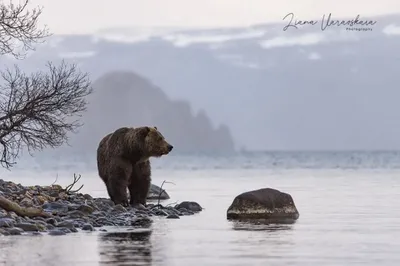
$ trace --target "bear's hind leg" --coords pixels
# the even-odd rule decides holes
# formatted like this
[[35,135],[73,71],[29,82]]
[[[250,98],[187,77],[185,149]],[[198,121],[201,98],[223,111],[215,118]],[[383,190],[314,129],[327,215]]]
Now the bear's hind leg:
[[138,197],[139,199],[138,183],[137,185],[138,181],[137,171],[136,167],[134,167],[132,172],[130,178],[128,186],[130,197],[130,198],[129,202],[131,206],[133,206],[139,203]]

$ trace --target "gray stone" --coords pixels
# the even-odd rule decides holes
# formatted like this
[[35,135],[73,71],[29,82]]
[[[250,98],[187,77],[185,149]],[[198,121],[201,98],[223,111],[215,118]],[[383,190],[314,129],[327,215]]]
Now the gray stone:
[[68,212],[67,216],[73,219],[78,218],[79,218],[87,216],[88,215],[83,212],[78,210],[76,210]]
[[92,200],[93,199],[92,196],[91,196],[88,194],[84,194],[83,197],[84,198],[87,200]]
[[116,213],[128,212],[127,211],[127,209],[123,206],[120,204],[114,206],[112,211]]
[[67,212],[68,210],[68,206],[64,204],[56,202],[49,202],[51,203],[46,203],[43,205],[43,209],[48,212],[54,212],[52,211],[59,212]]
[[151,183],[150,189],[148,194],[147,199],[158,199],[163,200],[170,199],[170,197],[165,190],[164,190],[156,185],[152,184]]
[[83,204],[79,206],[77,210],[82,212],[86,214],[92,214],[94,212],[94,208],[88,205],[84,204]]
[[185,201],[175,206],[175,209],[185,209],[194,212],[198,212],[202,211],[203,208],[196,202],[190,201]]
[[56,230],[64,232],[68,234],[68,233],[72,233],[72,230],[68,228],[64,227],[60,227],[56,229],[54,230]]
[[64,227],[70,229],[74,228],[74,226],[73,222],[69,221],[63,221],[59,223],[55,226],[60,227]]
[[9,218],[0,218],[0,228],[3,227],[12,227],[15,222],[13,219]]
[[299,213],[290,194],[288,194],[271,188],[262,188],[264,189],[255,190],[243,193],[236,197],[227,211],[227,219],[263,219],[275,221],[277,222],[298,219]]
[[37,225],[28,223],[18,223],[14,225],[16,226],[15,227],[21,228],[23,230],[28,232],[33,231],[39,231],[39,229]]
[[50,230],[48,234],[54,236],[66,235],[67,234],[64,230],[60,230],[56,229],[57,230]]
[[95,230],[93,226],[90,224],[85,224],[82,226],[82,230],[87,231],[94,231]]
[[175,214],[171,214],[166,217],[168,219],[180,219],[179,215]]
[[23,229],[16,227],[12,227],[14,228],[8,228],[7,231],[10,235],[21,235],[24,231]]

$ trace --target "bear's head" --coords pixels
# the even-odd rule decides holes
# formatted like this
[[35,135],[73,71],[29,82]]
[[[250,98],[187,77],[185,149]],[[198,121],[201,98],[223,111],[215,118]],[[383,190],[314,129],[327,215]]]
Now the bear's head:
[[157,127],[143,127],[139,128],[141,136],[143,137],[144,141],[143,145],[143,149],[147,156],[152,157],[162,157],[160,156],[165,155],[169,154],[172,150],[173,146],[167,142],[162,134],[158,131]]

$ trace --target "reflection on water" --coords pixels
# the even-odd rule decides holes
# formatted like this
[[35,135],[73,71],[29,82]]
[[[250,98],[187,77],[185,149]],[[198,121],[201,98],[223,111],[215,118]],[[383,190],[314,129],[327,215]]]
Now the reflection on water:
[[101,234],[99,237],[99,252],[101,261],[100,265],[152,265],[152,257],[150,237],[152,233],[152,229],[134,229],[127,232],[116,232]]
[[254,220],[239,220],[231,221],[233,229],[233,230],[254,231],[270,231],[291,230],[292,226],[296,221],[292,219],[279,220],[263,219],[258,219]]

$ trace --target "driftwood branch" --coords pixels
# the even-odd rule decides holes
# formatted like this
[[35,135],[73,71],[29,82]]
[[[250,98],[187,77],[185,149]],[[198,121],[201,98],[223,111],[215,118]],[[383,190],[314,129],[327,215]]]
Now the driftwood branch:
[[2,196],[0,196],[0,207],[9,212],[14,212],[18,215],[24,217],[43,217],[47,218],[52,216],[41,209],[39,208],[29,207],[25,208],[14,202],[9,200],[6,198]]
[[75,173],[74,174],[73,184],[72,182],[70,185],[66,186],[66,188],[64,189],[66,193],[75,193],[79,191],[83,188],[84,185],[83,184],[76,190],[72,190],[72,189],[76,183],[80,180],[81,176],[80,173],[77,177]]

